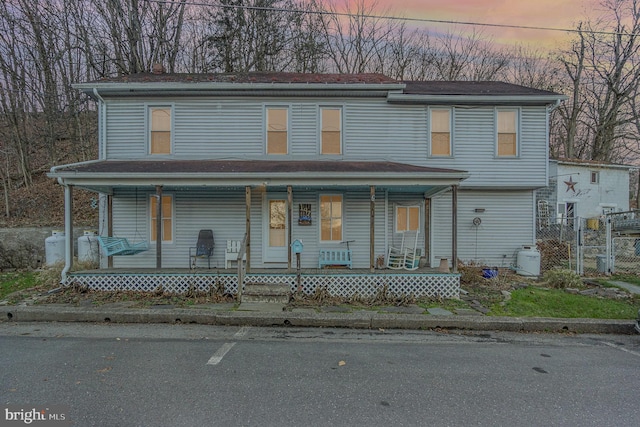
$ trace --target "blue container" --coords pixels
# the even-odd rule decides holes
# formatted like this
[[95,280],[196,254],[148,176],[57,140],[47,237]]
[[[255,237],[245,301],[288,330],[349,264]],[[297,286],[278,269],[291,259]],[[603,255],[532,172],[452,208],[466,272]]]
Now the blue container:
[[485,278],[489,279],[494,278],[498,276],[498,269],[496,268],[485,268],[483,269],[482,270],[482,276]]

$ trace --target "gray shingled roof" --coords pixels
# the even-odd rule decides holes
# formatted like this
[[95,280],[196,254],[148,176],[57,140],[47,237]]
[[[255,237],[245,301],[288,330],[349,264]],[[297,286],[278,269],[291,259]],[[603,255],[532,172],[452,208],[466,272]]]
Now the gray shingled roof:
[[384,75],[373,73],[349,74],[294,73],[274,72],[253,72],[249,73],[226,73],[194,74],[172,73],[143,73],[114,77],[106,77],[92,83],[143,83],[147,82],[198,83],[208,82],[215,83],[264,83],[285,84],[290,83],[325,84],[387,84],[402,83]]
[[340,74],[269,72],[251,72],[247,73],[142,73],[113,77],[107,77],[89,83],[103,84],[108,83],[225,83],[252,84],[305,84],[314,85],[365,84],[369,85],[382,84],[392,84],[405,85],[404,94],[427,95],[538,95],[554,95],[554,92],[546,91],[503,82],[491,81],[399,81],[379,73]]
[[457,170],[417,166],[407,164],[383,161],[322,161],[263,160],[259,161],[251,160],[140,160],[136,161],[114,160],[71,165],[57,169],[57,173],[116,173],[120,174],[161,173],[171,174],[192,173],[214,174],[257,173],[325,173],[344,172],[357,174],[362,173],[377,173],[456,174],[462,172]]
[[517,95],[555,95],[555,92],[546,91],[498,81],[405,81],[406,87],[404,90],[404,94],[427,95],[490,95],[494,96]]

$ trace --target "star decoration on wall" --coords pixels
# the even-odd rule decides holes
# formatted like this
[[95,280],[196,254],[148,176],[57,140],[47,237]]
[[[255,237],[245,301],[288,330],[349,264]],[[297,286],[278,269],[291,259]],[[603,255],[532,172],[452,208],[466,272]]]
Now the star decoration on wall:
[[573,181],[572,177],[571,175],[569,181],[564,181],[564,182],[567,186],[566,192],[569,192],[567,191],[571,190],[575,193],[576,192],[575,187],[577,183],[578,182]]

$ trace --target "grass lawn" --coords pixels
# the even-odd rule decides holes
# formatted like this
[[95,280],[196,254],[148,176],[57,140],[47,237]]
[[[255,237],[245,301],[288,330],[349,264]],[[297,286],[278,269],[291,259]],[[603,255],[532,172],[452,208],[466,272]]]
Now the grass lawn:
[[8,273],[0,273],[0,300],[6,299],[6,296],[14,292],[34,287],[39,284],[36,272],[10,272]]
[[525,317],[579,318],[614,319],[635,319],[640,305],[640,299],[636,298],[625,300],[614,300],[582,295],[569,294],[563,290],[530,287],[513,291],[511,295],[511,300],[502,305],[496,304],[492,306],[490,314],[496,316]]

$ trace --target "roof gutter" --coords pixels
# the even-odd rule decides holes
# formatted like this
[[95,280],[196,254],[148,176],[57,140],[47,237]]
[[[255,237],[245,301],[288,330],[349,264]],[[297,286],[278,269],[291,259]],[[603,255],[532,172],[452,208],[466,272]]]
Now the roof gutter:
[[567,99],[567,97],[563,98],[565,99],[557,99],[555,103],[548,106],[547,108],[547,112],[550,113],[558,107],[563,100]]
[[142,93],[192,95],[231,94],[238,95],[246,94],[254,96],[259,92],[268,93],[281,92],[307,94],[311,91],[326,92],[376,92],[401,91],[405,88],[405,83],[382,83],[376,84],[362,83],[251,83],[235,82],[231,83],[211,82],[145,82],[113,83],[109,82],[101,83],[78,83],[71,86],[97,99],[102,99],[98,90],[105,96],[117,95],[122,96],[131,96]]
[[67,164],[56,166],[52,166],[47,176],[51,178],[56,178],[59,184],[64,186],[63,178],[65,174],[59,172],[59,169],[62,169],[70,167],[81,166],[101,162],[101,160],[88,160],[90,161],[79,162],[71,164]]

